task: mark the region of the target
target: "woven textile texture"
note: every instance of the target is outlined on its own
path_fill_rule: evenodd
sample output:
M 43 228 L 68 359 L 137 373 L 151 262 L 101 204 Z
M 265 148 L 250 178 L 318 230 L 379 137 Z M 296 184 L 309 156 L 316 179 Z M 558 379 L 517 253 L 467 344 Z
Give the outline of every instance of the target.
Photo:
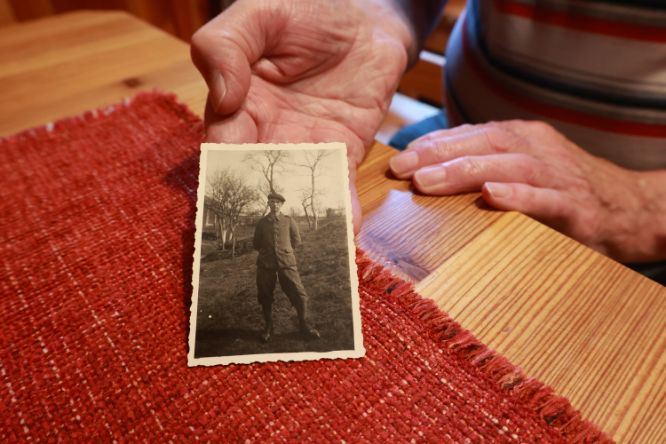
M 425 299 L 359 253 L 360 293 L 366 358 L 358 359 L 187 368 L 186 362 L 199 147 L 203 123 L 170 96 L 152 93 L 139 95 L 131 101 L 0 140 L 0 205 L 2 238 L 0 276 L 0 442 L 57 440 L 72 441 L 189 441 L 197 439 L 217 441 L 327 441 L 544 442 L 605 442 L 607 438 L 578 414 L 569 403 L 492 352 Z

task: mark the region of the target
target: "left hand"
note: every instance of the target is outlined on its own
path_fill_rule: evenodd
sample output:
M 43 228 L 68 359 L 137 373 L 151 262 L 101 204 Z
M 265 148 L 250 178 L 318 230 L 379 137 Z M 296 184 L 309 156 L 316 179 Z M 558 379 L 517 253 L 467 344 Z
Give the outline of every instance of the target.
M 577 240 L 620 261 L 647 261 L 655 254 L 649 233 L 650 215 L 646 213 L 637 172 L 624 169 L 608 161 L 589 154 L 550 126 L 542 122 L 507 121 L 476 125 L 465 125 L 447 130 L 436 131 L 411 142 L 406 151 L 393 157 L 390 164 L 393 174 L 399 178 L 411 178 L 414 185 L 421 192 L 432 195 L 447 195 L 480 190 L 485 201 L 494 208 L 522 212 Z

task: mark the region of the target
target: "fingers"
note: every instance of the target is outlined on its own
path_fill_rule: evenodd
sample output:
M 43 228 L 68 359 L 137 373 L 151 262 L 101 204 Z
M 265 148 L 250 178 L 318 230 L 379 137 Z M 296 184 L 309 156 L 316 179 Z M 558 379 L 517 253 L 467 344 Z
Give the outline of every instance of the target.
M 515 133 L 506 129 L 500 125 L 495 123 L 483 125 L 465 125 L 448 130 L 435 131 L 411 142 L 406 151 L 395 156 L 390 161 L 390 166 L 394 175 L 399 178 L 409 178 L 418 170 L 427 166 L 448 161 L 463 156 L 474 156 L 509 152 L 528 151 L 527 146 L 523 139 Z
M 359 198 L 358 193 L 356 186 L 356 170 L 350 168 L 349 173 L 349 182 L 351 194 L 352 212 L 352 221 L 354 233 L 356 236 L 360 231 L 362 220 L 362 212 Z
M 547 185 L 549 176 L 543 164 L 528 154 L 517 153 L 474 156 L 465 156 L 443 163 L 429 166 L 416 171 L 413 178 L 413 183 L 418 190 L 426 194 L 439 195 L 444 195 L 474 191 L 478 191 L 485 182 L 521 182 L 541 186 Z
M 247 94 L 250 86 L 251 67 L 263 54 L 266 42 L 266 33 L 260 15 L 260 11 L 249 9 L 248 3 L 236 3 L 207 24 L 194 34 L 191 40 L 191 58 L 207 83 L 210 93 L 209 98 L 212 110 L 221 115 L 226 115 L 237 111 Z
M 214 143 L 222 142 L 231 143 L 256 143 L 258 140 L 258 131 L 256 123 L 245 109 L 241 109 L 229 116 L 221 116 L 213 111 L 209 96 L 205 112 L 206 134 L 206 141 Z
M 535 187 L 521 183 L 507 183 L 487 182 L 482 189 L 483 199 L 491 206 L 497 209 L 508 211 L 518 211 L 557 229 L 561 229 L 560 224 L 564 221 L 570 219 L 573 205 L 563 192 L 552 189 Z
M 362 222 L 362 210 L 356 184 L 358 165 L 362 162 L 364 150 L 362 144 L 358 139 L 355 143 L 354 141 L 347 142 L 348 173 L 349 183 L 351 193 L 352 213 L 352 219 L 354 234 L 359 234 Z

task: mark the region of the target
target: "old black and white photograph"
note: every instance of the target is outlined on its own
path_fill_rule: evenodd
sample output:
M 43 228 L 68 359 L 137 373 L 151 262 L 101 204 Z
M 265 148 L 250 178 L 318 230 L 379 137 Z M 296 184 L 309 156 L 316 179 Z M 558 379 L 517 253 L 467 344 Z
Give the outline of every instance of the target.
M 301 144 L 205 144 L 201 149 L 194 257 L 188 362 L 190 366 L 277 361 L 296 361 L 329 358 L 356 358 L 364 355 L 361 327 L 346 149 L 343 143 Z

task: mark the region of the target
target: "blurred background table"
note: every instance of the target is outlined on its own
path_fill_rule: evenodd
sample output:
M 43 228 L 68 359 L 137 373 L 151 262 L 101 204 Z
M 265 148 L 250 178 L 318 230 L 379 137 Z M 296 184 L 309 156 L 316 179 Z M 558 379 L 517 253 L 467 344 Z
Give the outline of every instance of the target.
M 666 437 L 666 288 L 522 215 L 484 209 L 476 193 L 437 199 L 413 194 L 407 182 L 394 180 L 385 174 L 392 150 L 377 142 L 360 169 L 358 185 L 364 213 L 364 225 L 358 242 L 371 256 L 407 280 L 488 345 L 498 350 L 530 375 L 548 383 L 612 437 L 621 442 L 662 442 Z M 206 87 L 189 60 L 189 45 L 123 12 L 98 12 L 82 11 L 21 23 L 11 23 L 0 28 L 0 136 L 119 101 L 142 90 L 157 88 L 174 94 L 200 116 L 206 99 Z M 394 126 L 402 121 L 410 104 L 402 98 L 393 108 L 387 121 Z

